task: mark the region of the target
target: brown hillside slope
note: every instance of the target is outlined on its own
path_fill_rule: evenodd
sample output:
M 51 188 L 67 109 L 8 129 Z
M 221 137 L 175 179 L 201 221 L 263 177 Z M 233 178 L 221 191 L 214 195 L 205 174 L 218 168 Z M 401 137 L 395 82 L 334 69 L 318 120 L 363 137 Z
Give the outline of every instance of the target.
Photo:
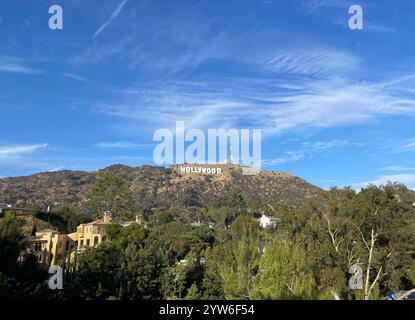
M 235 165 L 216 165 L 222 169 L 222 174 L 209 175 L 197 173 L 181 173 L 177 165 L 169 168 L 150 166 L 131 167 L 123 165 L 114 165 L 98 171 L 64 171 L 40 173 L 28 176 L 0 179 L 0 202 L 10 203 L 19 206 L 37 206 L 41 208 L 66 204 L 83 213 L 87 211 L 89 196 L 92 184 L 100 174 L 114 174 L 120 176 L 129 183 L 137 210 L 153 208 L 170 208 L 203 207 L 214 205 L 231 192 L 237 192 L 241 194 L 247 204 L 250 205 L 260 201 L 265 204 L 291 203 L 297 205 L 316 195 L 320 194 L 322 190 L 297 177 L 287 173 L 262 170 L 257 175 L 242 175 L 242 167 Z

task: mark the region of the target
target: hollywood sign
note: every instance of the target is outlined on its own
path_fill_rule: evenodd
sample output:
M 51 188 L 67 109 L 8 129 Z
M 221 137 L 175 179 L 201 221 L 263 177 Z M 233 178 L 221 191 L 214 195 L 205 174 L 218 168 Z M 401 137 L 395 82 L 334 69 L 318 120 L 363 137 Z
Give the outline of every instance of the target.
M 200 167 L 186 166 L 181 166 L 180 169 L 180 173 L 185 174 L 191 173 L 206 174 L 210 175 L 210 174 L 214 175 L 215 174 L 220 174 L 222 173 L 222 169 L 220 168 Z

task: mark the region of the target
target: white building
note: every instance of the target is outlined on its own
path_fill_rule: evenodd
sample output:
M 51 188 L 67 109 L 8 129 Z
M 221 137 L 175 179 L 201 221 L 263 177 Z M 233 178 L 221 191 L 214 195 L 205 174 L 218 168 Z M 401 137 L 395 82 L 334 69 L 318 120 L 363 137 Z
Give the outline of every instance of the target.
M 275 227 L 277 222 L 276 218 L 266 216 L 265 214 L 262 214 L 261 218 L 259 218 L 260 226 L 265 229 L 265 228 L 270 227 Z

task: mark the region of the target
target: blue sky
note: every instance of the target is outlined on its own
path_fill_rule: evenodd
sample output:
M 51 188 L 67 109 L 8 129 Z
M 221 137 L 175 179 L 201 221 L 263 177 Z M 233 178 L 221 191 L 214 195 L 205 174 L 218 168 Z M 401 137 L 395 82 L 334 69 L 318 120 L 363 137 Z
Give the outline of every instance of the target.
M 153 164 L 153 132 L 159 128 L 173 128 L 176 121 L 182 120 L 191 128 L 261 128 L 263 132 L 262 152 L 263 168 L 290 172 L 322 187 L 351 185 L 357 189 L 372 182 L 400 181 L 415 189 L 415 43 L 413 39 L 415 6 L 414 2 L 324 0 L 304 1 L 238 0 L 209 1 L 53 0 L 3 0 L 0 5 L 0 112 L 1 117 L 0 154 L 0 177 L 66 169 L 95 170 L 118 162 L 132 165 Z M 353 4 L 362 5 L 364 14 L 364 30 L 348 29 L 348 7 Z M 50 30 L 48 7 L 53 4 L 61 5 L 64 12 L 64 30 Z

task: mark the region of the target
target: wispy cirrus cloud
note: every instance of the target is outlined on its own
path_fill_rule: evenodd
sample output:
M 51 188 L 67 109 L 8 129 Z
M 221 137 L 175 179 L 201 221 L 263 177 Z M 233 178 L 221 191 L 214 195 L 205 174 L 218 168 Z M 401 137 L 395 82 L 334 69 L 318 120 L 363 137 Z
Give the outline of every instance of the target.
M 0 56 L 0 72 L 10 73 L 25 74 L 34 74 L 32 75 L 44 73 L 43 72 L 43 71 L 32 67 L 28 65 L 27 60 L 23 58 L 7 56 Z
M 174 126 L 176 120 L 184 120 L 187 127 L 207 128 L 214 127 L 251 127 L 262 128 L 264 137 L 276 137 L 289 133 L 376 123 L 385 117 L 406 115 L 415 116 L 415 98 L 407 81 L 391 84 L 386 83 L 396 81 L 399 77 L 390 77 L 387 81 L 371 76 L 372 81 L 362 81 L 359 74 L 366 73 L 364 55 L 354 54 L 348 49 L 325 45 L 318 41 L 311 43 L 303 40 L 285 42 L 284 46 L 268 41 L 257 41 L 270 38 L 270 31 L 248 31 L 243 37 L 226 27 L 221 31 L 215 30 L 212 21 L 201 23 L 176 14 L 172 23 L 173 18 L 167 15 L 153 24 L 144 17 L 143 23 L 124 26 L 130 31 L 114 41 L 93 42 L 73 58 L 73 62 L 78 65 L 116 60 L 127 64 L 129 69 L 154 72 L 151 76 L 162 74 L 164 82 L 148 80 L 144 83 L 138 83 L 118 92 L 109 92 L 107 96 L 91 103 L 95 111 L 115 118 L 119 118 L 120 122 L 113 121 L 113 127 L 136 132 L 143 130 Z M 210 63 L 214 63 L 227 61 L 226 66 L 255 73 L 253 78 L 210 76 L 204 78 L 188 77 L 186 71 L 193 71 Z M 310 7 L 346 9 L 348 1 L 309 1 Z M 294 161 L 303 155 L 294 152 L 281 157 L 283 161 Z M 176 73 L 185 74 L 183 82 L 174 81 Z M 274 39 L 282 35 L 271 32 Z M 347 10 L 343 10 L 343 16 L 347 18 Z
M 96 145 L 96 147 L 100 148 L 109 149 L 134 149 L 139 148 L 150 147 L 154 145 L 152 144 L 145 144 L 128 141 L 117 141 L 115 142 L 101 142 Z
M 306 153 L 302 151 L 286 151 L 282 156 L 272 159 L 264 159 L 262 160 L 262 164 L 266 166 L 268 165 L 270 166 L 274 166 L 283 164 L 291 162 L 299 161 L 305 159 L 306 155 Z
M 351 126 L 374 122 L 381 117 L 402 115 L 415 116 L 415 97 L 396 94 L 395 90 L 386 90 L 372 83 L 350 81 L 343 78 L 333 79 L 304 80 L 293 82 L 293 88 L 281 86 L 277 91 L 278 82 L 268 79 L 230 79 L 226 81 L 195 81 L 191 83 L 170 83 L 156 84 L 147 89 L 143 88 L 130 89 L 108 100 L 97 102 L 94 106 L 96 111 L 124 119 L 145 121 L 145 123 L 154 127 L 173 125 L 176 120 L 183 120 L 194 127 L 203 128 L 221 125 L 225 127 L 258 127 L 263 129 L 264 136 L 278 136 L 288 132 Z M 415 146 L 409 143 L 406 148 Z
M 88 81 L 89 80 L 84 77 L 71 73 L 63 73 L 62 76 L 68 78 L 79 81 L 84 82 L 84 81 Z
M 72 55 L 68 60 L 73 65 L 80 66 L 100 63 L 104 63 L 111 59 L 124 63 L 132 70 L 141 70 L 147 73 L 173 73 L 197 67 L 205 62 L 217 59 L 230 58 L 233 54 L 237 55 L 240 41 L 223 33 L 212 33 L 210 24 L 202 24 L 194 19 L 184 19 L 179 22 L 175 18 L 167 15 L 161 19 L 157 20 L 147 16 L 133 16 L 143 22 L 139 24 L 133 23 L 125 26 L 126 33 L 114 39 L 109 40 L 104 38 L 100 41 L 94 41 L 85 46 L 82 50 Z
M 395 166 L 390 166 L 382 168 L 380 169 L 383 171 L 393 171 L 398 172 L 411 171 L 415 171 L 415 167 L 411 167 L 398 165 L 393 165 Z
M 406 144 L 405 143 L 402 147 L 403 150 L 410 151 L 415 151 L 415 138 L 412 138 L 414 139 L 410 139 L 412 140 Z
M 352 186 L 355 188 L 362 188 L 366 187 L 370 185 L 375 185 L 379 186 L 381 185 L 385 185 L 388 183 L 401 183 L 405 185 L 410 188 L 414 189 L 415 187 L 415 174 L 411 174 L 407 173 L 405 174 L 387 175 L 383 175 L 373 180 L 363 182 L 355 183 Z
M 48 147 L 48 144 L 44 143 L 42 144 L 24 144 L 10 145 L 6 145 L 0 146 L 0 161 L 5 161 L 15 159 L 20 157 L 26 155 L 30 154 L 40 149 L 42 149 Z
M 112 13 L 110 17 L 104 24 L 99 27 L 93 35 L 92 38 L 92 40 L 96 38 L 114 19 L 118 16 L 126 4 L 127 4 L 128 0 L 124 0 L 120 2 Z
M 334 74 L 338 75 L 344 73 L 348 73 L 358 68 L 360 63 L 361 63 L 360 58 L 345 51 L 327 48 L 314 48 L 307 49 L 285 49 L 280 51 L 273 57 L 264 63 L 264 66 L 269 70 L 276 72 L 286 72 L 296 74 L 311 76 L 324 76 L 326 77 Z
M 299 128 L 325 128 L 347 126 L 358 124 L 367 123 L 372 121 L 383 115 L 415 115 L 415 98 L 411 97 L 404 98 L 397 96 L 392 92 L 388 92 L 380 90 L 370 84 L 364 83 L 352 83 L 343 79 L 338 79 L 334 80 L 311 82 L 306 91 L 280 99 L 281 106 L 274 109 L 268 121 L 275 123 L 269 127 L 269 131 L 274 134 L 280 134 L 284 132 Z
M 300 4 L 306 11 L 310 13 L 314 13 L 322 9 L 333 8 L 342 8 L 347 7 L 347 6 L 352 4 L 352 1 L 346 0 L 291 0 Z
M 150 16 L 138 13 L 132 10 L 131 15 L 134 19 L 139 19 L 141 23 L 133 23 L 125 25 L 123 35 L 114 39 L 105 39 L 99 42 L 92 42 L 71 57 L 70 62 L 78 66 L 103 62 L 113 59 L 127 63 L 130 69 L 138 69 L 150 73 L 176 73 L 181 71 L 194 69 L 206 63 L 218 61 L 231 61 L 254 71 L 278 73 L 276 72 L 313 76 L 325 76 L 353 71 L 360 65 L 360 59 L 346 51 L 333 48 L 313 45 L 302 40 L 296 43 L 292 40 L 296 35 L 269 30 L 252 29 L 241 31 L 228 27 L 218 30 L 213 21 L 205 21 L 201 24 L 198 18 L 201 14 L 196 9 L 191 17 L 185 14 L 179 16 L 163 13 L 161 18 L 156 20 Z M 282 41 L 286 44 L 280 46 L 281 42 L 257 41 L 273 37 Z M 100 33 L 112 19 L 97 30 L 95 37 Z M 122 10 L 114 10 L 118 14 Z
M 390 148 L 393 153 L 397 153 L 414 152 L 415 150 L 415 138 L 408 138 L 410 139 L 406 139 L 392 142 L 394 143 L 390 147 Z
M 272 159 L 264 159 L 263 162 L 264 165 L 274 166 L 307 159 L 319 154 L 329 154 L 353 146 L 359 146 L 359 144 L 343 140 L 332 140 L 330 141 L 325 141 L 305 142 L 301 143 L 297 150 L 293 151 L 294 150 L 283 152 L 282 156 Z

